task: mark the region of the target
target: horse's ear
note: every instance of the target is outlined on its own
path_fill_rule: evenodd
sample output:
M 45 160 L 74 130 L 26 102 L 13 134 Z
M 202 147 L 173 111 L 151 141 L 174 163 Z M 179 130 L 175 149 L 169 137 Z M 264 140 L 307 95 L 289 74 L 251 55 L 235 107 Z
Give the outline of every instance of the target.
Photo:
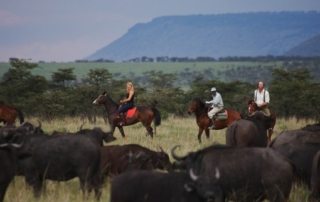
M 105 95 L 103 96 L 107 95 L 107 92 L 106 91 L 103 91 L 102 95 Z

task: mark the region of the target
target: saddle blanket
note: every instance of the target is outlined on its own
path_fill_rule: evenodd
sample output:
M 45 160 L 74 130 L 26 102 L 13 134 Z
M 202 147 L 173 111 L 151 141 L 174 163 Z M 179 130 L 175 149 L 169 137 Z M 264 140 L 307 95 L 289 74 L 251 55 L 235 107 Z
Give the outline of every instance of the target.
M 136 113 L 137 107 L 132 107 L 134 108 L 129 109 L 126 114 L 126 118 L 130 118 Z

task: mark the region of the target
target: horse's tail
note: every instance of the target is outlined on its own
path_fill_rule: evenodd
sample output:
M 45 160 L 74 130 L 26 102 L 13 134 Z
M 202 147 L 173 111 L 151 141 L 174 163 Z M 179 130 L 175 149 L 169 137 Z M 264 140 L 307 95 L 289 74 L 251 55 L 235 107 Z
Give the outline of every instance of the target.
M 161 115 L 159 110 L 154 107 L 151 108 L 154 114 L 154 122 L 155 126 L 159 126 L 161 123 Z
M 21 110 L 20 110 L 16 108 L 14 109 L 17 111 L 20 122 L 21 125 L 24 121 L 24 116 Z

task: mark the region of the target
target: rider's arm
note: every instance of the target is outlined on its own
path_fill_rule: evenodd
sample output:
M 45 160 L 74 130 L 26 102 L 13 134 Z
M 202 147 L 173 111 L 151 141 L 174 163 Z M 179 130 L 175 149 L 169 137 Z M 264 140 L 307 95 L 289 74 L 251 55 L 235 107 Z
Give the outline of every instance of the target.
M 130 101 L 132 99 L 134 92 L 135 91 L 131 90 L 130 89 L 129 94 L 128 98 L 127 98 L 120 100 L 120 103 L 124 103 Z

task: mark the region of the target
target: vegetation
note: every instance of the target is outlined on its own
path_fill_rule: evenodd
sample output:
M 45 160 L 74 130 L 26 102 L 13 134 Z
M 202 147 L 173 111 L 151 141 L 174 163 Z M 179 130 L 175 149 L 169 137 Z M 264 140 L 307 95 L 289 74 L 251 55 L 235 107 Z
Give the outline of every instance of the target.
M 198 97 L 204 100 L 211 99 L 209 89 L 215 85 L 223 97 L 225 105 L 246 114 L 246 103 L 252 96 L 257 80 L 264 80 L 271 95 L 271 108 L 276 112 L 278 116 L 285 117 L 311 118 L 319 120 L 320 110 L 318 103 L 320 99 L 319 76 L 319 60 L 286 61 L 281 63 L 273 61 L 264 64 L 275 64 L 269 67 L 265 66 L 255 67 L 258 63 L 250 62 L 248 66 L 234 68 L 225 66 L 233 63 L 228 62 L 214 63 L 195 63 L 193 68 L 185 69 L 179 73 L 175 72 L 154 70 L 145 66 L 139 67 L 140 63 L 130 63 L 139 74 L 131 74 L 120 76 L 107 68 L 87 68 L 88 72 L 80 78 L 75 73 L 78 68 L 70 66 L 62 68 L 57 68 L 48 76 L 39 75 L 35 73 L 37 69 L 41 69 L 41 64 L 31 63 L 25 60 L 17 59 L 10 59 L 10 67 L 3 75 L 0 81 L 0 101 L 18 107 L 26 114 L 30 116 L 36 116 L 49 120 L 57 117 L 72 116 L 81 116 L 93 121 L 97 115 L 104 113 L 103 109 L 92 106 L 92 102 L 99 94 L 106 90 L 116 102 L 125 96 L 125 84 L 127 80 L 133 80 L 137 89 L 136 104 L 152 104 L 156 102 L 164 118 L 170 114 L 182 116 L 186 115 L 187 105 L 192 98 Z M 212 69 L 204 69 L 205 65 L 217 65 Z M 163 65 L 167 63 L 153 63 L 154 67 Z M 188 63 L 177 63 L 179 69 Z M 109 65 L 116 65 L 114 62 Z

